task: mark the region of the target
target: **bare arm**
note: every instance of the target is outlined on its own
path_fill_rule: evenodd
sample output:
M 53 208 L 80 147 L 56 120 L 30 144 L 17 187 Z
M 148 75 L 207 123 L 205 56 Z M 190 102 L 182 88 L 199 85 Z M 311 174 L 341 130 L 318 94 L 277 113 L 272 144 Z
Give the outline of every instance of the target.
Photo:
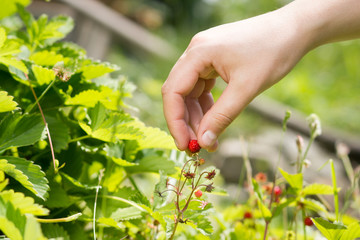
M 194 36 L 187 49 L 174 66 L 162 88 L 164 113 L 169 129 L 179 149 L 185 150 L 190 139 L 197 139 L 202 147 L 211 151 L 216 149 L 218 137 L 226 128 L 240 113 L 252 99 L 284 77 L 308 51 L 326 43 L 356 38 L 360 37 L 360 0 L 297 0 L 275 11 L 244 20 L 219 26 L 199 33 Z M 228 85 L 215 104 L 210 91 L 214 85 L 216 76 L 221 77 Z

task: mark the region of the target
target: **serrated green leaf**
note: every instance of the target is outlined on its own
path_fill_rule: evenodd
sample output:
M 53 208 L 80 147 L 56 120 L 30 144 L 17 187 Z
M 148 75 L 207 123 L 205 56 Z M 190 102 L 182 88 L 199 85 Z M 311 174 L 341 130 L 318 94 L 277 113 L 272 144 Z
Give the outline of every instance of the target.
M 7 38 L 6 32 L 4 28 L 0 27 L 0 49 L 2 48 L 5 42 L 5 41 Z
M 305 196 L 308 195 L 318 195 L 316 194 L 325 195 L 332 195 L 333 193 L 333 187 L 329 185 L 324 184 L 320 184 L 316 183 L 315 184 L 311 184 L 305 187 L 301 192 L 301 194 Z
M 347 226 L 347 231 L 346 229 L 340 239 L 343 240 L 352 240 L 360 238 L 360 222 L 355 222 Z
M 3 118 L 0 122 L 0 153 L 7 149 L 11 147 L 18 147 L 30 145 L 40 140 L 45 127 L 43 122 L 41 116 L 37 114 L 33 115 L 8 114 L 7 116 Z
M 72 18 L 65 16 L 56 16 L 51 19 L 47 24 L 43 24 L 45 25 L 42 30 L 37 37 L 37 40 L 45 45 L 50 45 L 59 40 L 63 38 L 69 33 L 70 33 L 74 26 L 74 22 Z
M 123 224 L 115 221 L 113 218 L 108 218 L 102 217 L 97 220 L 97 223 L 101 223 L 115 228 L 122 229 L 124 228 Z
M 96 90 L 92 89 L 83 91 L 76 95 L 77 96 L 67 98 L 65 102 L 66 105 L 79 105 L 87 107 L 95 107 L 95 105 L 99 102 L 103 104 L 106 108 L 111 110 L 115 110 L 115 111 L 119 109 L 119 104 L 121 100 L 121 95 L 119 91 L 115 91 L 110 88 L 103 86 L 99 89 L 101 90 Z
M 142 133 L 143 137 L 137 139 L 138 144 L 138 148 L 139 150 L 151 148 L 172 149 L 177 149 L 173 139 L 170 135 L 163 131 L 158 128 L 148 127 L 145 126 L 145 124 L 139 121 L 134 121 L 133 125 L 134 127 L 139 128 Z
M 130 162 L 120 158 L 113 157 L 111 158 L 113 162 L 114 162 L 118 165 L 120 166 L 127 167 L 136 166 L 140 164 L 138 163 Z
M 14 192 L 11 188 L 11 190 L 4 191 L 0 193 L 0 198 L 2 198 L 6 204 L 6 202 L 11 202 L 16 208 L 20 210 L 21 214 L 32 214 L 38 216 L 43 216 L 48 215 L 49 211 L 49 210 L 35 203 L 34 204 L 34 199 L 30 197 L 26 197 L 23 193 L 19 192 Z
M 24 6 L 27 6 L 32 1 L 28 0 L 8 0 L 4 1 L 1 1 L 0 6 L 0 19 L 4 18 L 11 15 L 15 13 L 17 9 L 16 4 L 20 4 Z
M 46 237 L 50 240 L 70 240 L 70 238 L 68 234 L 64 229 L 63 227 L 57 224 L 43 224 L 42 226 L 42 230 L 45 237 Z
M 211 223 L 207 217 L 203 215 L 196 215 L 196 217 L 189 217 L 190 221 L 187 224 L 189 225 L 200 232 L 205 235 L 210 235 L 213 231 L 213 227 Z
M 50 51 L 44 50 L 43 51 L 37 52 L 31 55 L 29 59 L 30 60 L 34 62 L 35 64 L 43 66 L 53 66 L 58 63 L 60 62 L 64 62 L 65 65 L 69 60 L 69 58 L 65 58 L 63 55 L 59 54 L 54 51 Z
M 290 185 L 292 187 L 296 189 L 302 189 L 303 183 L 303 175 L 302 173 L 294 174 L 290 174 L 283 170 L 284 169 L 279 168 L 280 171 L 283 176 Z
M 141 159 L 138 163 L 139 163 L 139 165 L 130 167 L 125 167 L 125 168 L 127 172 L 132 174 L 142 172 L 153 172 L 158 173 L 159 171 L 163 171 L 168 174 L 171 174 L 176 173 L 175 164 L 174 162 L 167 159 L 167 158 L 156 156 L 145 156 L 145 157 Z
M 7 57 L 0 56 L 0 63 L 5 65 L 5 66 L 10 68 L 11 66 L 17 69 L 23 73 L 24 73 L 28 74 L 28 70 L 23 62 L 19 60 L 14 57 L 10 56 L 5 56 Z
M 3 112 L 11 111 L 16 109 L 17 103 L 13 101 L 13 97 L 12 96 L 8 96 L 8 93 L 5 91 L 0 91 L 0 113 Z
M 137 208 L 133 207 L 130 207 L 126 208 L 120 208 L 112 214 L 111 213 L 111 218 L 113 218 L 116 222 L 121 221 L 128 220 L 137 219 L 142 217 L 142 212 L 144 211 L 141 211 Z
M 337 240 L 341 239 L 342 234 L 345 232 L 346 228 L 344 225 L 336 224 L 329 222 L 326 220 L 322 218 L 312 218 L 312 220 L 321 233 L 329 240 Z
M 305 206 L 307 209 L 312 210 L 316 212 L 325 212 L 325 213 L 327 212 L 326 208 L 322 203 L 318 201 L 313 199 L 307 199 L 309 198 L 305 199 L 302 202 Z
M 83 62 L 83 66 L 80 67 L 77 72 L 82 72 L 82 74 L 85 79 L 86 80 L 90 80 L 118 70 L 121 69 L 117 66 L 112 64 L 106 63 L 94 62 L 90 60 L 87 60 Z
M 2 64 L 9 68 L 10 71 L 10 67 L 13 67 L 27 74 L 28 74 L 28 70 L 24 63 L 20 60 L 14 57 L 13 55 L 14 55 L 21 52 L 20 47 L 21 45 L 19 41 L 14 39 L 7 39 L 6 38 L 6 34 L 4 34 L 4 31 L 1 27 L 0 29 L 2 29 L 2 43 L 0 49 L 0 64 Z M 7 40 L 3 41 L 4 38 Z
M 46 68 L 41 66 L 36 65 L 32 65 L 32 70 L 36 79 L 38 84 L 40 85 L 49 84 L 54 80 L 55 80 L 55 72 L 51 69 Z
M 5 202 L 0 198 L 0 230 L 4 232 L 6 236 L 13 240 L 43 240 L 47 239 L 42 235 L 40 225 L 32 215 L 28 215 L 26 216 L 21 214 L 20 210 L 16 209 L 11 202 Z
M 8 175 L 15 179 L 26 188 L 44 201 L 48 194 L 47 192 L 49 189 L 48 182 L 46 178 L 44 173 L 39 166 L 28 160 L 20 158 L 8 156 L 2 156 L 0 159 L 0 169 Z
M 74 178 L 63 172 L 60 172 L 60 173 L 62 177 L 62 182 L 65 190 L 70 194 L 74 193 L 78 194 L 87 193 L 92 190 L 93 192 L 96 188 L 96 186 L 88 186 L 83 184 L 79 181 Z
M 121 125 L 117 126 L 115 130 L 110 128 L 100 128 L 94 131 L 91 128 L 91 127 L 85 124 L 80 122 L 79 124 L 82 129 L 89 135 L 94 138 L 107 142 L 115 142 L 119 140 L 134 140 L 138 138 L 141 133 L 138 129 L 124 125 Z

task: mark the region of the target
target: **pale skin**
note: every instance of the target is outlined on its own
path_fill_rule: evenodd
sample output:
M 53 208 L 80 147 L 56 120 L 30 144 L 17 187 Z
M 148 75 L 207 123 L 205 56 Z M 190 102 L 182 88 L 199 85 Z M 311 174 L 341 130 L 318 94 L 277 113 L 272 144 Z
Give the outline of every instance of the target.
M 218 143 L 217 138 L 253 99 L 263 91 L 278 82 L 296 65 L 299 60 L 311 50 L 326 43 L 360 38 L 360 0 L 296 0 L 291 3 L 277 10 L 248 19 L 212 28 L 195 35 L 186 50 L 173 67 L 162 88 L 164 112 L 169 130 L 179 150 L 186 150 L 190 139 L 197 139 L 201 147 L 211 151 L 216 150 Z M 228 85 L 215 104 L 210 91 L 214 87 L 215 79 L 219 75 Z

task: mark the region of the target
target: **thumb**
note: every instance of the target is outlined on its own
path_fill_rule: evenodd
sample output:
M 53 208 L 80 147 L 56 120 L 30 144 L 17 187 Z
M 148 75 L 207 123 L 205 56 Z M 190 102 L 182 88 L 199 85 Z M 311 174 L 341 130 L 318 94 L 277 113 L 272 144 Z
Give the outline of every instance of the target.
M 218 136 L 227 128 L 253 98 L 252 89 L 248 86 L 236 86 L 230 82 L 220 97 L 214 105 L 209 109 L 201 120 L 197 134 L 197 138 L 201 147 L 210 150 L 215 150 Z

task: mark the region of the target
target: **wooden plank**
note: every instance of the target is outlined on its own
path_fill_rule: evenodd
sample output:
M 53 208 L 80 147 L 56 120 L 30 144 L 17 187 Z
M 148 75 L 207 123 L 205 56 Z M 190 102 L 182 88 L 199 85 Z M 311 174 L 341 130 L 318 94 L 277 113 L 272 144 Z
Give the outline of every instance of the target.
M 118 36 L 137 46 L 150 53 L 163 59 L 173 61 L 179 55 L 177 50 L 171 45 L 159 37 L 149 32 L 139 25 L 129 20 L 125 17 L 98 1 L 92 0 L 59 0 L 71 6 L 78 11 L 94 20 L 108 29 Z

